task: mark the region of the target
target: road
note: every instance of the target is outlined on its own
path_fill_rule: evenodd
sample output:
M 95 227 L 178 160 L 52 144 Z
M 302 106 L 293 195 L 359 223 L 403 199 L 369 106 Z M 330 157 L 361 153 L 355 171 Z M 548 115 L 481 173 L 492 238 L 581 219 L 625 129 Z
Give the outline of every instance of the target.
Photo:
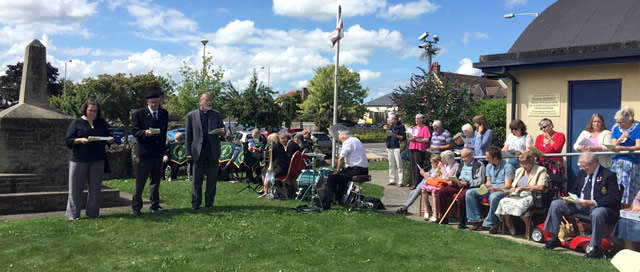
M 386 143 L 363 143 L 363 147 L 364 146 L 367 153 L 370 153 L 385 157 L 386 159 L 387 155 L 386 148 Z

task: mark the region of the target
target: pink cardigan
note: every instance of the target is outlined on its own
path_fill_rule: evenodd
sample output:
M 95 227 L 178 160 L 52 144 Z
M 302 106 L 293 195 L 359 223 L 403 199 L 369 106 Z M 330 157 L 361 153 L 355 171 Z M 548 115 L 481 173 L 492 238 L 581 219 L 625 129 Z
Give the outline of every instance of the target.
M 459 164 L 458 162 L 454 162 L 449 171 L 446 171 L 445 165 L 444 167 L 443 165 L 440 169 L 442 176 L 443 179 L 447 179 L 451 176 L 455 176 L 456 173 L 459 166 Z

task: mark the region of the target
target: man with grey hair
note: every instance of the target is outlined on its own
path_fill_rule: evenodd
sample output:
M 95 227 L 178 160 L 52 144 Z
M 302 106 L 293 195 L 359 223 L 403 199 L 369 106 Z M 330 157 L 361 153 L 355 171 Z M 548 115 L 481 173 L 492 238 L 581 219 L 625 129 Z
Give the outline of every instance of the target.
M 439 154 L 444 151 L 452 148 L 453 144 L 452 143 L 452 138 L 450 132 L 443 128 L 442 122 L 440 120 L 436 120 L 432 123 L 433 131 L 431 137 L 431 146 L 429 150 L 431 154 Z
M 589 243 L 593 246 L 593 250 L 585 255 L 585 258 L 601 258 L 603 254 L 600 248 L 601 241 L 603 236 L 605 224 L 615 222 L 619 216 L 621 193 L 618 186 L 616 174 L 612 172 L 608 169 L 600 166 L 597 155 L 587 151 L 580 154 L 578 163 L 581 168 L 576 180 L 574 186 L 569 192 L 576 195 L 577 199 L 569 198 L 559 199 L 555 200 L 551 203 L 544 227 L 546 231 L 552 234 L 551 238 L 545 245 L 545 249 L 552 249 L 561 245 L 558 236 L 559 226 L 563 215 L 581 214 L 589 216 L 592 226 L 592 230 L 591 239 Z
M 400 121 L 396 113 L 391 114 L 391 119 L 392 123 L 389 128 L 387 132 L 386 148 L 388 153 L 389 173 L 389 181 L 388 185 L 392 185 L 396 184 L 396 179 L 399 187 L 402 187 L 403 180 L 404 176 L 403 165 L 401 155 L 400 142 L 405 140 L 406 136 L 405 127 Z
M 368 175 L 368 161 L 364 147 L 358 138 L 352 136 L 350 131 L 345 130 L 339 132 L 339 139 L 342 144 L 339 154 L 336 170 L 331 174 L 329 176 L 327 181 L 328 189 L 328 199 L 322 199 L 323 209 L 329 209 L 333 200 L 340 201 L 346 192 L 348 183 L 354 175 Z M 346 166 L 344 169 L 340 170 L 344 164 Z

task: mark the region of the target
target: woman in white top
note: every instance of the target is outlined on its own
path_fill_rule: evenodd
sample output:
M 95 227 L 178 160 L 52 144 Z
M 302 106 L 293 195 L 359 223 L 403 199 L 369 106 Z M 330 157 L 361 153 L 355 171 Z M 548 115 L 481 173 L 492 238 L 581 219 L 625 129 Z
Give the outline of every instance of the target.
M 588 151 L 594 152 L 607 151 L 606 147 L 602 146 L 605 144 L 611 144 L 612 133 L 606 129 L 602 115 L 598 113 L 594 113 L 591 118 L 585 130 L 581 132 L 573 146 L 575 150 L 579 152 Z M 599 161 L 602 166 L 609 168 L 611 167 L 611 155 L 599 155 Z
M 534 144 L 533 139 L 526 131 L 526 126 L 520 119 L 515 119 L 510 122 L 509 127 L 512 132 L 508 135 L 503 147 L 502 150 L 503 151 L 518 155 L 522 154 L 526 151 L 530 151 L 530 149 Z M 509 158 L 508 161 L 515 169 L 519 169 L 520 165 L 518 158 Z

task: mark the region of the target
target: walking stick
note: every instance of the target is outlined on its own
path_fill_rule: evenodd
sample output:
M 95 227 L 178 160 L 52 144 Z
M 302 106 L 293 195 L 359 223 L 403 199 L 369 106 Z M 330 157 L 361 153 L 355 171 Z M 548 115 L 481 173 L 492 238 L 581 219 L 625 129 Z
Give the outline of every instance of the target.
M 465 187 L 461 187 L 460 189 L 452 201 L 445 213 L 442 217 L 438 224 L 441 224 L 443 221 L 447 216 L 453 205 L 457 200 L 457 199 L 464 188 Z

